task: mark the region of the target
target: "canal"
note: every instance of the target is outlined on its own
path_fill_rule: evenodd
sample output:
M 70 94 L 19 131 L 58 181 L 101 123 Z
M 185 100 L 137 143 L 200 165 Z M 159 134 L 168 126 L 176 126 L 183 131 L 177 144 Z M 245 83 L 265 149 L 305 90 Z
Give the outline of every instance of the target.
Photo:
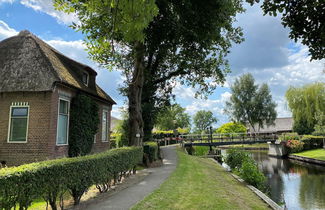
M 325 209 L 325 167 L 288 159 L 280 159 L 268 156 L 266 150 L 260 150 L 256 151 L 248 151 L 258 164 L 260 170 L 264 173 L 267 178 L 268 196 L 277 203 L 291 210 L 308 209 Z M 225 149 L 221 153 L 226 154 Z

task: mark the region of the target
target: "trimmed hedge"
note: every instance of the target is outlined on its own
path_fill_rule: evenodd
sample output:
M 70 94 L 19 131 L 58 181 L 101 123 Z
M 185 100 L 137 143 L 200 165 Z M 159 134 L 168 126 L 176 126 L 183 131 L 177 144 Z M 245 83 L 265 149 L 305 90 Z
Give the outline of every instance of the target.
M 100 186 L 110 186 L 112 180 L 117 180 L 121 174 L 134 169 L 137 164 L 141 162 L 143 154 L 141 147 L 127 147 L 123 148 L 115 149 L 105 152 L 81 157 L 69 158 L 65 158 L 34 163 L 0 170 L 0 209 L 9 209 L 13 208 L 18 204 L 21 209 L 26 209 L 31 205 L 32 201 L 38 198 L 43 198 L 50 204 L 53 209 L 56 209 L 56 200 L 66 192 L 68 191 L 74 196 L 74 200 L 78 202 L 85 191 L 92 185 L 97 185 L 100 189 L 104 188 Z
M 147 154 L 148 157 L 150 162 L 151 163 L 161 158 L 160 156 L 160 152 L 158 144 L 155 142 L 144 142 L 144 153 Z
M 304 143 L 303 150 L 309 150 L 313 149 L 322 148 L 323 146 L 323 140 L 325 137 L 321 136 L 305 135 L 301 138 L 301 142 L 303 142 Z

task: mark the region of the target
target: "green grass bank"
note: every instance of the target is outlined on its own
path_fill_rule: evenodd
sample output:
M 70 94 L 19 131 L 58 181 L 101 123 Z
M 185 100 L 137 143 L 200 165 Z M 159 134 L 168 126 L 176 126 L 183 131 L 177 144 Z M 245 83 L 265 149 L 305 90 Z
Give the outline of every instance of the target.
M 220 210 L 237 209 L 269 209 L 269 207 L 258 197 L 251 191 L 241 183 L 236 180 L 220 166 L 215 163 L 211 160 L 188 155 L 179 150 L 177 152 L 179 160 L 177 168 L 169 178 L 156 190 L 142 201 L 133 207 L 132 210 L 153 209 L 216 209 Z
M 311 158 L 319 160 L 325 161 L 325 149 L 321 148 L 321 149 L 310 150 L 297 153 L 292 154 L 295 155 L 303 157 Z

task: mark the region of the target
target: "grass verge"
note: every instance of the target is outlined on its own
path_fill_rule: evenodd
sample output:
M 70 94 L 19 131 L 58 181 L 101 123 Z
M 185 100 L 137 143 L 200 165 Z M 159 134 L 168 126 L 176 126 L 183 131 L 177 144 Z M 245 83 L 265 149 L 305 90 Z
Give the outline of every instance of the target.
M 292 155 L 295 155 L 309 158 L 313 158 L 318 160 L 322 160 L 325 161 L 325 149 L 321 148 L 323 149 L 319 149 L 304 151 L 299 153 L 295 153 Z
M 177 152 L 179 160 L 177 168 L 169 178 L 156 190 L 142 201 L 132 208 L 133 210 L 152 209 L 221 209 L 269 209 L 267 205 L 251 191 L 241 183 L 236 180 L 220 166 L 215 163 L 211 160 L 188 155 L 179 150 Z

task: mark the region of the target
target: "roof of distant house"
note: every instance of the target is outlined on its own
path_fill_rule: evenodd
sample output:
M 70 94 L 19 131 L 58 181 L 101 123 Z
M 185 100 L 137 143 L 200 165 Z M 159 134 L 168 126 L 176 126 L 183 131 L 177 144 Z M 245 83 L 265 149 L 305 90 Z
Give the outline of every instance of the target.
M 293 125 L 293 119 L 292 117 L 289 117 L 285 118 L 276 118 L 274 122 L 274 125 L 269 125 L 271 126 L 264 125 L 262 129 L 261 127 L 259 133 L 264 133 L 281 132 L 292 131 Z M 253 126 L 255 127 L 256 132 L 258 132 L 258 125 Z M 247 126 L 251 132 L 253 130 L 251 126 Z
M 0 42 L 0 92 L 34 91 L 50 91 L 54 89 L 56 82 L 71 87 L 80 89 L 85 92 L 105 100 L 111 103 L 116 104 L 114 100 L 108 95 L 96 84 L 91 88 L 84 84 L 81 77 L 76 76 L 85 71 L 91 76 L 96 76 L 97 74 L 95 70 L 88 66 L 78 62 L 64 55 L 28 31 L 24 30 L 17 35 L 4 40 Z

